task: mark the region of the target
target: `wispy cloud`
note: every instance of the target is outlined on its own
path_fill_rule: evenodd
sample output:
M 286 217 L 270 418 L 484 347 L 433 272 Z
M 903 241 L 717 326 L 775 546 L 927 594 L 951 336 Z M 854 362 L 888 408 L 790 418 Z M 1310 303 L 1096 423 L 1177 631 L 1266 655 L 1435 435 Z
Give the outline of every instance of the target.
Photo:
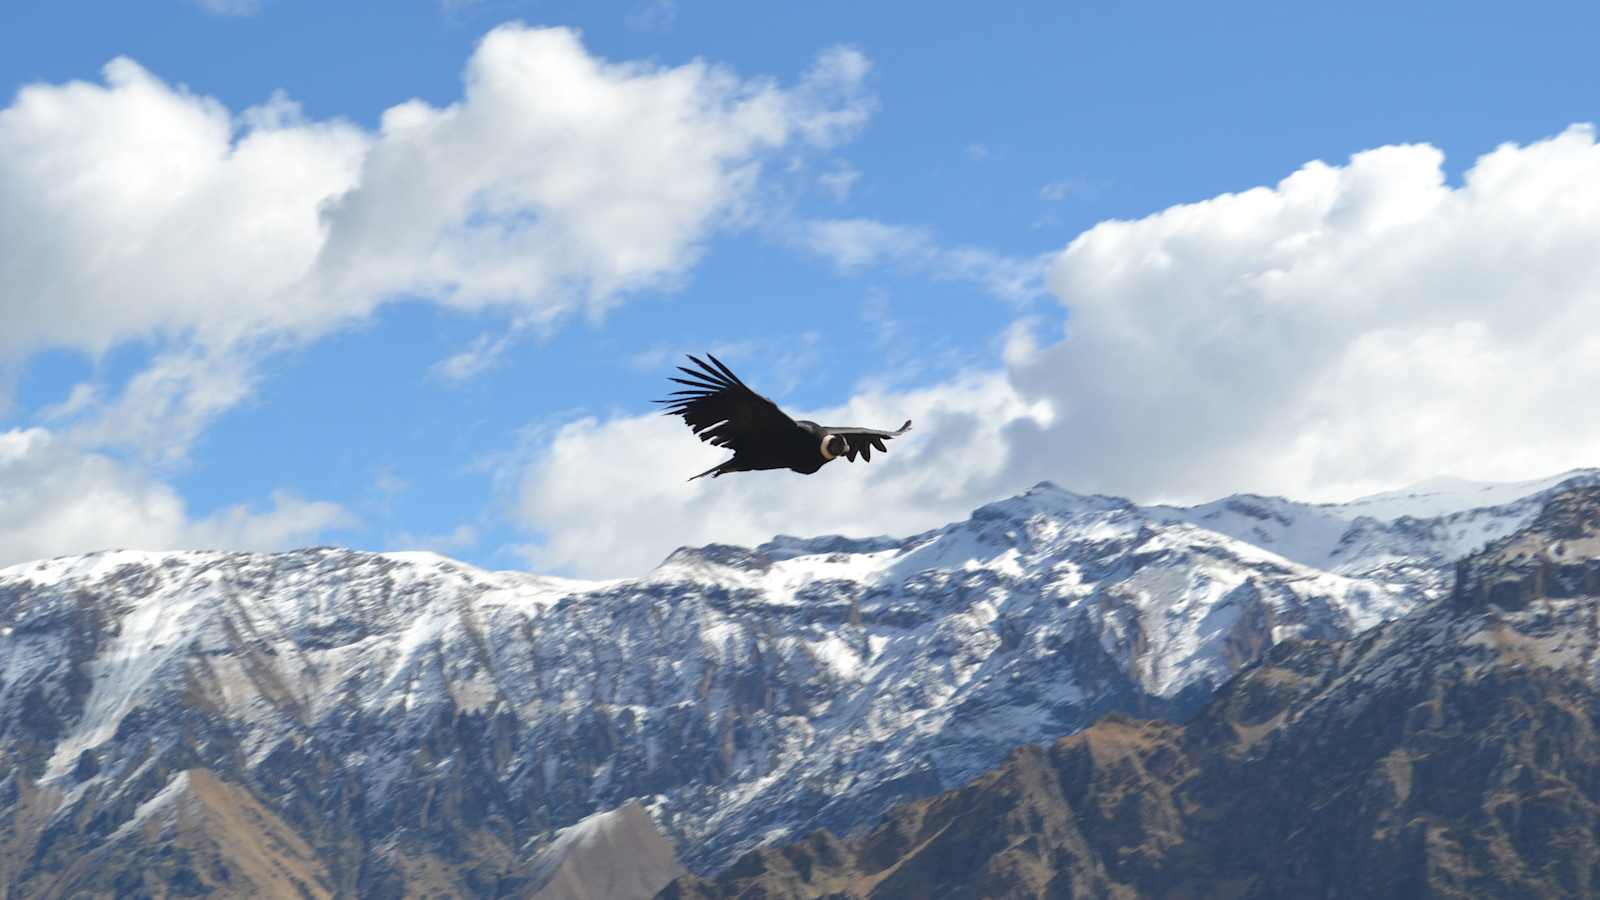
M 635 369 L 648 372 L 667 370 L 683 364 L 688 354 L 699 356 L 707 352 L 730 365 L 759 358 L 779 379 L 770 385 L 771 391 L 780 396 L 800 386 L 807 374 L 821 364 L 821 333 L 812 329 L 796 335 L 710 341 L 704 346 L 669 346 L 661 343 L 630 357 L 629 363 Z
M 430 374 L 445 381 L 459 383 L 471 380 L 497 366 L 504 353 L 516 342 L 518 334 L 513 330 L 482 333 L 477 336 L 469 347 L 433 364 L 429 370 Z
M 415 533 L 404 531 L 398 532 L 386 539 L 385 543 L 390 550 L 427 550 L 439 553 L 459 553 L 470 550 L 479 544 L 481 537 L 481 530 L 473 524 L 462 524 L 447 532 L 437 533 Z
M 928 229 L 884 223 L 867 218 L 812 221 L 801 226 L 801 245 L 831 261 L 843 272 L 857 272 L 873 266 L 888 265 L 938 278 L 976 283 L 993 296 L 1012 302 L 1027 302 L 1043 295 L 1050 255 L 1012 257 L 982 248 L 942 246 Z
M 676 22 L 678 7 L 676 0 L 644 0 L 631 9 L 624 18 L 624 24 L 632 30 L 648 32 L 661 32 L 670 31 Z
M 210 14 L 224 16 L 237 16 L 241 17 L 258 15 L 263 9 L 263 0 L 192 0 L 197 7 Z
M 848 163 L 840 161 L 833 169 L 818 176 L 818 181 L 829 193 L 835 201 L 840 202 L 847 200 L 855 184 L 860 178 L 862 173 Z

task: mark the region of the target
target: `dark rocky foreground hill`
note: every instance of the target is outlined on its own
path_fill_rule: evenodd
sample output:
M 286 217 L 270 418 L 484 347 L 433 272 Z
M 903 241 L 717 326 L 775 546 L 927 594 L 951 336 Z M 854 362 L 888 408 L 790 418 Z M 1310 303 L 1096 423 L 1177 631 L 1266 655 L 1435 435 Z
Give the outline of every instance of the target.
M 1462 562 L 1453 596 L 1348 640 L 1282 642 L 1219 691 L 1199 715 L 1184 725 L 1114 715 L 1048 747 L 1024 746 L 998 769 L 960 789 L 897 808 L 877 826 L 846 841 L 820 830 L 799 841 L 746 854 L 715 879 L 684 877 L 663 891 L 662 898 L 921 897 L 1395 897 L 1582 897 L 1600 894 L 1600 598 L 1600 489 L 1580 488 L 1556 495 L 1530 526 Z

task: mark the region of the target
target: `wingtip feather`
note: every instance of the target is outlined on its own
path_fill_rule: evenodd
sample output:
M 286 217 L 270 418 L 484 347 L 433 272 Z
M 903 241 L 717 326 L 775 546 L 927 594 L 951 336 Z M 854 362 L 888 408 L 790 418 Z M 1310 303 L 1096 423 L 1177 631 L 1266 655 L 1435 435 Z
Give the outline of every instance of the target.
M 689 358 L 704 371 L 699 373 L 690 373 L 697 377 L 711 381 L 722 387 L 734 387 L 736 379 L 731 380 L 715 367 L 696 356 L 689 354 Z M 706 356 L 715 359 L 708 352 Z
M 707 351 L 706 356 L 713 362 L 723 375 L 734 384 L 741 387 L 745 386 L 741 379 L 731 371 L 732 370 L 728 367 L 712 354 Z

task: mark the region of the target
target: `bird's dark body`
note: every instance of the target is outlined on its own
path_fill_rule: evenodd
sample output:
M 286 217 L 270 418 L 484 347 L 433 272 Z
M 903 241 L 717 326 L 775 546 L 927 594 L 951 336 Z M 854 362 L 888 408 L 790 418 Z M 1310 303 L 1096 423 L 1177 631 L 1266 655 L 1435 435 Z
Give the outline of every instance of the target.
M 884 442 L 910 429 L 909 420 L 897 431 L 823 425 L 786 416 L 773 402 L 749 389 L 719 360 L 707 353 L 710 364 L 690 355 L 698 370 L 679 367 L 690 379 L 673 377 L 673 381 L 688 387 L 659 402 L 667 405 L 666 415 L 680 415 L 703 441 L 735 451 L 732 458 L 693 478 L 747 471 L 786 469 L 805 475 L 814 474 L 827 463 L 841 456 L 853 463 L 857 455 L 870 462 L 872 450 L 886 451 Z
M 720 466 L 718 474 L 725 474 L 729 472 L 786 469 L 808 475 L 816 472 L 831 459 L 823 456 L 821 452 L 822 431 L 815 423 L 796 421 L 804 431 L 800 433 L 787 431 L 767 436 L 747 449 L 738 449 L 732 459 Z

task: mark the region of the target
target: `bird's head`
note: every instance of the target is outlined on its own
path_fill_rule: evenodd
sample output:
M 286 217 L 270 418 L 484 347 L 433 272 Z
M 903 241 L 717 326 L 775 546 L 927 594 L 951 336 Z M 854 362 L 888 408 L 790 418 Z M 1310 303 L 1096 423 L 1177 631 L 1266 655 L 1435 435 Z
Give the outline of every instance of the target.
M 842 456 L 847 452 L 847 445 L 844 439 L 838 435 L 824 434 L 822 442 L 822 452 L 825 459 L 831 459 L 835 457 Z

